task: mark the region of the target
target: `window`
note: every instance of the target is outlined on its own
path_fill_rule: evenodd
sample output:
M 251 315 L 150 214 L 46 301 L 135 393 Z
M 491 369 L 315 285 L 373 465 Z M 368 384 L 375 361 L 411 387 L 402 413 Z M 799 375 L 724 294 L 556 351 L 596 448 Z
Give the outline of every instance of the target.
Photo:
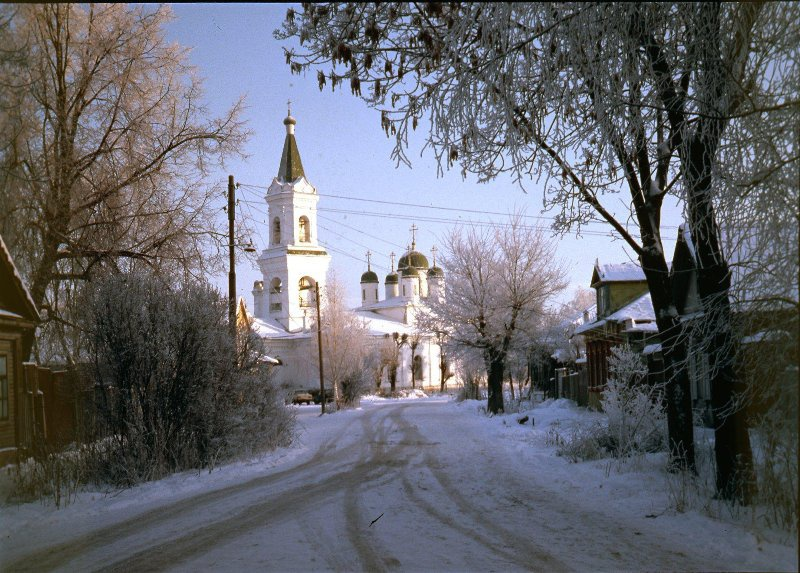
M 418 355 L 417 354 L 413 359 L 414 380 L 424 380 L 424 373 L 422 357 Z
M 301 216 L 299 220 L 299 242 L 310 242 L 310 228 L 309 219 L 305 216 Z
M 7 420 L 9 416 L 9 392 L 7 368 L 7 356 L 0 356 L 0 420 Z
M 280 220 L 277 216 L 273 219 L 272 232 L 272 244 L 280 244 L 281 240 L 281 235 Z
M 605 317 L 608 313 L 609 300 L 608 297 L 608 285 L 602 285 L 597 288 L 597 306 L 598 318 Z
M 365 301 L 366 299 L 366 293 L 365 289 L 362 289 L 362 301 Z
M 278 312 L 282 310 L 281 299 L 282 284 L 280 279 L 276 277 L 271 280 L 270 285 L 269 297 L 270 301 L 270 312 Z
M 310 307 L 315 305 L 315 295 L 314 291 L 315 283 L 313 279 L 309 277 L 302 277 L 299 282 L 299 291 L 300 307 Z

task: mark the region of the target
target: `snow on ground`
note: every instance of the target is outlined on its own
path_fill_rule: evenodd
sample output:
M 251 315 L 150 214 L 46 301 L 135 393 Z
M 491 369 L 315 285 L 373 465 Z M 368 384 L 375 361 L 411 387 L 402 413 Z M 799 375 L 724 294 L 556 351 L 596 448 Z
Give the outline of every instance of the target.
M 414 395 L 402 400 L 365 397 L 360 408 L 320 418 L 318 406 L 296 406 L 299 435 L 295 445 L 248 461 L 230 464 L 210 472 L 188 472 L 119 492 L 85 491 L 64 510 L 42 503 L 0 505 L 0 570 L 19 568 L 20 559 L 52 544 L 65 558 L 40 568 L 95 569 L 98 563 L 135 571 L 137 554 L 165 553 L 165 563 L 146 561 L 150 567 L 182 570 L 255 568 L 275 570 L 536 570 L 798 570 L 796 538 L 762 528 L 746 513 L 734 516 L 718 510 L 713 518 L 702 507 L 679 513 L 673 507 L 687 489 L 664 472 L 664 455 L 653 454 L 625 463 L 607 460 L 573 463 L 556 455 L 549 429 L 589 423 L 601 417 L 566 400 L 548 401 L 522 413 L 487 417 L 481 401 L 456 402 L 444 397 Z M 344 554 L 328 548 L 346 538 L 352 549 Z M 81 552 L 64 549 L 73 537 L 86 547 Z M 269 514 L 281 522 L 278 528 L 265 529 Z M 197 521 L 208 516 L 211 525 L 198 527 Z M 517 421 L 526 414 L 530 419 L 522 426 Z M 200 515 L 190 513 L 194 506 L 203 508 Z

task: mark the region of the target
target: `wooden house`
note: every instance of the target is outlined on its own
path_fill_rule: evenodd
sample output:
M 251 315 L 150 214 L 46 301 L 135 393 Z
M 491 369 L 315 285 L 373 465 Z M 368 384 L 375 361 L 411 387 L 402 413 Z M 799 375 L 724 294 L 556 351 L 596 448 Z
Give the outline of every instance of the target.
M 19 441 L 19 435 L 22 424 L 21 413 L 25 385 L 23 363 L 28 360 L 33 345 L 36 327 L 40 320 L 39 314 L 1 236 L 0 239 L 0 466 L 15 460 Z
M 638 264 L 631 262 L 615 264 L 601 264 L 597 260 L 593 270 L 591 285 L 597 292 L 596 320 L 585 322 L 575 329 L 574 334 L 583 336 L 586 350 L 586 367 L 588 371 L 588 403 L 590 407 L 599 408 L 601 393 L 609 375 L 608 362 L 612 347 L 627 344 L 640 351 L 657 335 L 655 316 L 644 273 Z

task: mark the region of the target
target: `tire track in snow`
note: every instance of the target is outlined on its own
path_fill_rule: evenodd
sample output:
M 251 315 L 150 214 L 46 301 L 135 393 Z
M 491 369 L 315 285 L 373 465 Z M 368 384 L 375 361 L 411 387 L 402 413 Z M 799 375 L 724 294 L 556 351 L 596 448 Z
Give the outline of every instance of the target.
M 503 526 L 495 520 L 488 518 L 490 514 L 487 510 L 480 508 L 460 494 L 449 477 L 440 469 L 440 465 L 430 450 L 425 450 L 422 465 L 434 479 L 442 493 L 451 500 L 460 514 L 467 519 L 467 523 L 462 523 L 456 516 L 445 514 L 423 497 L 414 486 L 407 472 L 402 479 L 404 492 L 415 505 L 445 526 L 458 532 L 472 541 L 476 541 L 507 563 L 515 565 L 524 570 L 567 571 L 569 567 L 538 546 L 532 544 L 530 540 Z M 423 434 L 414 426 L 407 424 L 405 429 L 410 440 L 419 443 L 425 443 Z M 531 563 L 531 558 L 535 559 L 535 563 Z

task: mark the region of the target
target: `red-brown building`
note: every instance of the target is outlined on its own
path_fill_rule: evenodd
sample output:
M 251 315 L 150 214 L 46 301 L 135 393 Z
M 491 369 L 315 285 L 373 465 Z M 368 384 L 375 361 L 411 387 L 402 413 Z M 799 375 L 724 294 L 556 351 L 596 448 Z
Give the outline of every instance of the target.
M 586 351 L 586 367 L 588 371 L 588 403 L 590 407 L 599 408 L 601 395 L 609 375 L 608 362 L 612 347 L 627 344 L 641 352 L 651 338 L 657 336 L 657 327 L 655 323 L 655 316 L 644 273 L 638 264 L 631 262 L 615 264 L 601 264 L 596 260 L 593 272 L 591 283 L 597 294 L 597 315 L 595 321 L 582 324 L 576 328 L 574 334 L 584 336 Z
M 0 466 L 15 461 L 19 442 L 19 435 L 22 422 L 20 409 L 23 402 L 24 377 L 23 364 L 29 358 L 34 340 L 35 330 L 40 318 L 29 292 L 23 282 L 3 241 L 0 236 Z

